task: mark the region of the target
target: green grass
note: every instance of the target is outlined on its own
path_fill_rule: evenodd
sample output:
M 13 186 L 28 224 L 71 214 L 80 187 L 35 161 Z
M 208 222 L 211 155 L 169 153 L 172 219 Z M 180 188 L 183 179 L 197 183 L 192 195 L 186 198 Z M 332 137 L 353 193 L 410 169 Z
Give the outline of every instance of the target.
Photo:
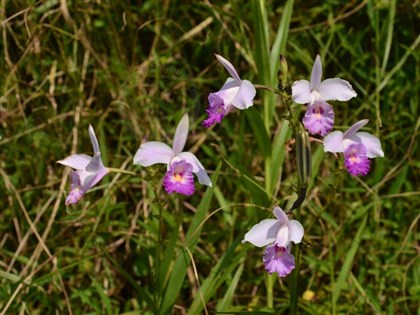
M 241 78 L 277 88 L 277 62 L 280 52 L 287 58 L 290 82 L 308 78 L 317 52 L 322 56 L 324 78 L 337 77 L 350 81 L 359 96 L 347 102 L 332 102 L 336 115 L 336 128 L 342 130 L 363 117 L 371 120 L 366 130 L 380 137 L 386 157 L 373 160 L 370 175 L 354 179 L 342 168 L 342 160 L 324 152 L 320 143 L 312 143 L 312 175 L 306 199 L 301 209 L 301 221 L 305 229 L 299 281 L 299 314 L 417 314 L 420 289 L 418 220 L 420 207 L 419 112 L 419 10 L 413 1 L 287 1 L 283 6 L 274 1 L 251 2 L 113 1 L 4 0 L 0 2 L 1 29 L 0 90 L 0 314 L 203 314 L 208 313 L 289 314 L 290 278 L 267 277 L 262 261 L 263 249 L 240 243 L 245 233 L 259 221 L 270 216 L 274 204 L 288 209 L 296 198 L 297 181 L 295 153 L 285 151 L 292 134 L 284 117 L 288 112 L 287 104 L 269 92 L 258 90 L 254 108 L 228 115 L 220 125 L 208 130 L 201 126 L 209 93 L 219 89 L 228 76 L 212 54 L 219 53 L 235 64 Z M 157 165 L 146 168 L 132 165 L 132 157 L 142 142 L 153 140 L 170 143 L 177 124 L 185 111 L 190 115 L 190 134 L 185 148 L 194 152 L 212 176 L 214 188 L 196 185 L 197 194 L 190 197 L 167 195 L 160 187 L 166 167 Z M 75 152 L 92 154 L 87 130 L 90 123 L 97 133 L 105 166 L 128 169 L 138 175 L 109 174 L 75 206 L 67 207 L 63 203 L 69 190 L 69 171 L 55 162 Z M 310 290 L 315 294 L 311 300 L 304 298 Z

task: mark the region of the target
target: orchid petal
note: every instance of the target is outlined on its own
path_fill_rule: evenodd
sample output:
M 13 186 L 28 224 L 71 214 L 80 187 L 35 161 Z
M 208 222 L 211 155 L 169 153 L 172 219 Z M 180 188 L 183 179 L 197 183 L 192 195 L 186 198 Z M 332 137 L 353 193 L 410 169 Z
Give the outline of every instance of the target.
M 98 151 L 90 161 L 86 167 L 86 171 L 93 173 L 98 172 L 105 168 L 101 159 L 101 155 Z
M 360 141 L 364 146 L 366 150 L 366 155 L 368 158 L 383 157 L 384 157 L 384 153 L 381 146 L 380 140 L 375 136 L 365 132 L 358 132 L 350 139 L 352 140 L 356 140 L 353 138 L 357 137 L 360 138 Z
M 83 154 L 74 154 L 62 160 L 57 161 L 57 163 L 67 166 L 68 166 L 77 170 L 81 170 L 85 168 L 89 163 L 91 159 L 91 157 L 87 155 Z
M 323 141 L 324 147 L 324 151 L 327 152 L 344 152 L 343 139 L 343 133 L 340 131 L 334 131 L 326 136 Z
M 240 84 L 241 80 L 235 68 L 234 67 L 228 60 L 221 56 L 217 54 L 215 54 L 215 55 L 218 60 L 225 68 L 230 74 L 237 83 Z
M 292 96 L 294 101 L 299 104 L 303 104 L 310 103 L 311 101 L 311 92 L 310 85 L 309 81 L 305 80 L 298 80 L 300 81 L 295 81 L 292 86 Z
M 232 105 L 239 109 L 245 109 L 253 105 L 253 100 L 256 94 L 256 90 L 254 86 L 251 82 L 247 80 L 243 80 L 238 91 L 236 96 L 235 97 L 232 102 Z
M 289 239 L 295 243 L 300 243 L 303 237 L 304 233 L 304 229 L 301 223 L 296 220 L 290 220 L 289 223 Z
M 78 172 L 76 171 L 72 171 L 71 174 L 70 190 L 73 190 L 80 186 L 81 186 L 81 180 Z
M 99 171 L 100 172 L 92 173 L 85 172 L 85 174 L 80 174 L 80 177 L 83 177 L 83 183 L 82 181 L 83 189 L 85 192 L 97 184 L 105 175 L 109 173 L 109 170 L 106 168 L 104 168 Z M 85 171 L 80 171 L 83 172 Z
M 344 133 L 343 138 L 350 138 L 359 130 L 370 121 L 368 119 L 364 119 L 364 120 L 359 121 L 354 124 Z
M 174 155 L 174 150 L 170 148 L 167 144 L 161 142 L 153 141 L 151 142 L 147 142 L 142 144 L 134 156 L 133 163 L 146 167 L 158 163 L 168 164 Z
M 175 133 L 172 147 L 175 153 L 176 154 L 181 153 L 185 145 L 187 139 L 189 127 L 189 118 L 188 114 L 184 114 L 177 127 Z
M 212 182 L 205 169 L 201 163 L 193 153 L 189 152 L 182 152 L 175 157 L 181 159 L 185 160 L 193 166 L 193 171 L 197 176 L 199 183 L 207 186 L 212 187 Z
M 273 212 L 278 221 L 282 224 L 285 223 L 287 223 L 289 220 L 286 214 L 280 207 L 276 206 L 273 210 Z
M 94 153 L 95 154 L 99 153 L 100 152 L 99 147 L 98 141 L 95 134 L 93 127 L 90 124 L 89 126 L 89 134 L 91 141 Z
M 279 222 L 275 219 L 265 219 L 260 222 L 252 227 L 251 230 L 246 233 L 242 242 L 242 243 L 249 242 L 258 247 L 262 247 L 274 242 L 279 228 Z
M 226 111 L 232 103 L 238 93 L 240 88 L 240 84 L 237 84 L 237 83 L 234 79 L 230 78 L 228 78 L 222 87 L 219 91 L 214 94 L 216 94 L 223 99 L 224 107 Z
M 290 241 L 290 233 L 289 229 L 288 224 L 282 224 L 279 221 L 279 224 L 281 224 L 278 230 L 276 236 L 275 244 L 281 247 L 286 247 Z
M 319 55 L 317 55 L 313 66 L 311 74 L 310 87 L 311 90 L 316 88 L 317 87 L 318 87 L 321 82 L 322 73 L 322 69 L 321 60 Z
M 332 79 L 327 79 L 321 82 L 317 88 L 317 89 L 323 100 L 327 101 L 330 100 L 347 101 L 358 95 L 353 89 L 349 82 L 338 78 L 334 78 Z

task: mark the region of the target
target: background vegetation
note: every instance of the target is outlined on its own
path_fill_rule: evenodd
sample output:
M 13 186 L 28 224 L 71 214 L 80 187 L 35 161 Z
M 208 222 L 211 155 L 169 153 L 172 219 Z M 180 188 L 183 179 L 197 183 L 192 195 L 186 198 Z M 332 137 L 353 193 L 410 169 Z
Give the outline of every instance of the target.
M 277 54 L 282 52 L 288 60 L 290 81 L 308 78 L 315 55 L 321 54 L 325 77 L 340 77 L 352 83 L 359 96 L 346 103 L 334 103 L 337 129 L 343 129 L 364 117 L 369 119 L 369 131 L 380 137 L 386 158 L 374 159 L 370 175 L 357 179 L 343 171 L 341 160 L 323 152 L 322 145 L 313 142 L 313 174 L 308 195 L 301 212 L 306 234 L 300 278 L 300 313 L 315 314 L 418 314 L 420 283 L 418 222 L 420 205 L 419 114 L 419 4 L 415 1 L 262 1 L 205 1 L 17 0 L 0 2 L 2 40 L 0 64 L 0 314 L 198 314 L 208 312 L 288 313 L 289 278 L 268 277 L 262 265 L 262 249 L 239 243 L 245 233 L 259 220 L 269 217 L 274 204 L 286 208 L 297 198 L 294 152 L 285 150 L 291 135 L 282 117 L 286 110 L 280 100 L 258 91 L 254 108 L 227 116 L 221 124 L 207 131 L 202 125 L 209 92 L 218 90 L 228 75 L 212 55 L 217 52 L 233 62 L 242 78 L 275 86 Z M 194 197 L 164 194 L 160 187 L 165 167 L 154 166 L 147 169 L 132 165 L 132 157 L 142 141 L 155 140 L 170 143 L 179 118 L 187 111 L 192 122 L 186 148 L 196 153 L 213 178 L 214 188 L 198 186 Z M 69 171 L 55 162 L 74 152 L 92 154 L 87 129 L 92 124 L 99 138 L 105 166 L 130 169 L 139 176 L 110 174 L 76 206 L 65 207 Z

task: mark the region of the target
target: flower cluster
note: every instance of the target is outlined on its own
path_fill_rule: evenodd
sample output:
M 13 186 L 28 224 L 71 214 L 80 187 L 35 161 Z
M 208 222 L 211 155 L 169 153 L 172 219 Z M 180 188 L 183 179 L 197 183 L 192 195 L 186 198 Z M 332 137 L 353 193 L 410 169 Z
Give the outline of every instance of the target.
M 306 104 L 306 112 L 302 121 L 305 128 L 310 134 L 324 137 L 323 143 L 325 152 L 344 153 L 344 164 L 350 174 L 354 176 L 367 174 L 370 169 L 370 159 L 384 156 L 379 139 L 375 136 L 359 130 L 368 123 L 367 119 L 357 122 L 345 132 L 333 131 L 335 114 L 333 108 L 327 101 L 348 101 L 357 95 L 348 81 L 337 78 L 328 79 L 321 81 L 322 73 L 321 58 L 317 55 L 312 70 L 310 81 L 302 80 L 294 82 L 292 89 L 292 99 L 299 104 Z M 205 169 L 196 156 L 190 152 L 183 151 L 187 140 L 189 127 L 189 116 L 185 114 L 177 126 L 171 147 L 163 142 L 152 141 L 141 144 L 134 157 L 133 163 L 145 167 L 157 164 L 164 164 L 168 167 L 161 183 L 168 194 L 177 193 L 189 196 L 195 193 L 194 173 L 200 184 L 212 187 L 212 182 Z M 292 243 L 298 244 L 302 241 L 304 229 L 301 223 L 292 219 L 279 207 L 274 207 L 273 212 L 276 219 L 266 219 L 255 225 L 245 234 L 243 243 L 248 242 L 258 247 L 266 247 L 263 258 L 265 268 L 270 274 L 275 272 L 281 277 L 286 277 L 295 267 L 294 257 L 291 253 Z M 222 121 L 226 115 L 236 109 L 243 110 L 253 105 L 256 89 L 250 81 L 241 79 L 233 65 L 223 57 L 216 54 L 217 59 L 231 75 L 218 92 L 210 93 L 208 97 L 209 104 L 206 110 L 208 117 L 202 123 L 204 127 L 208 128 Z M 88 127 L 94 153 L 93 157 L 82 154 L 74 154 L 57 162 L 75 169 L 71 175 L 70 192 L 66 199 L 66 205 L 77 203 L 89 189 L 95 185 L 113 169 L 105 167 L 102 162 L 97 139 L 92 127 Z M 299 122 L 299 129 L 295 129 L 296 139 L 300 195 L 291 208 L 289 214 L 301 205 L 305 198 L 307 186 L 311 172 L 310 151 L 308 134 Z M 287 66 L 282 58 L 282 69 L 287 71 Z M 284 77 L 281 80 L 283 86 L 286 81 Z
M 302 122 L 310 134 L 324 136 L 324 152 L 339 152 L 344 153 L 344 164 L 350 174 L 354 176 L 361 175 L 366 175 L 370 169 L 370 162 L 369 158 L 382 157 L 384 156 L 379 139 L 372 135 L 365 132 L 356 132 L 361 128 L 367 124 L 368 120 L 362 120 L 356 123 L 345 133 L 338 131 L 330 132 L 333 128 L 335 115 L 332 106 L 326 102 L 330 100 L 347 101 L 358 95 L 353 89 L 349 82 L 338 78 L 328 79 L 321 81 L 322 73 L 321 56 L 317 55 L 312 69 L 310 81 L 304 80 L 295 81 L 292 87 L 292 97 L 295 102 L 301 104 L 307 104 L 307 109 Z

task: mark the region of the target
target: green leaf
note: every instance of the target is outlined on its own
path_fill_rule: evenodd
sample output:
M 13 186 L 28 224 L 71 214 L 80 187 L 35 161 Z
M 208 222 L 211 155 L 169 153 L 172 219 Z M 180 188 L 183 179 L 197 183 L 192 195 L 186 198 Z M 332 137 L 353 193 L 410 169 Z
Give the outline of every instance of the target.
M 196 296 L 187 314 L 190 315 L 201 314 L 204 307 L 203 302 L 206 304 L 220 286 L 231 274 L 237 267 L 241 260 L 237 257 L 242 257 L 247 249 L 243 246 L 240 252 L 234 252 L 237 246 L 240 242 L 241 238 L 237 238 L 230 246 L 226 252 L 218 262 L 213 268 L 210 274 L 201 285 L 200 290 Z
M 354 258 L 359 247 L 364 229 L 366 225 L 367 219 L 367 214 L 363 219 L 352 242 L 352 244 L 345 257 L 344 262 L 342 266 L 340 271 L 332 293 L 333 295 L 333 304 L 335 305 L 337 302 L 342 290 L 345 286 L 345 283 L 349 274 Z
M 271 155 L 271 144 L 269 136 L 264 126 L 264 123 L 259 113 L 255 107 L 251 107 L 245 111 L 248 120 L 251 126 L 253 133 L 256 138 L 257 144 L 260 150 L 265 158 L 269 158 Z

